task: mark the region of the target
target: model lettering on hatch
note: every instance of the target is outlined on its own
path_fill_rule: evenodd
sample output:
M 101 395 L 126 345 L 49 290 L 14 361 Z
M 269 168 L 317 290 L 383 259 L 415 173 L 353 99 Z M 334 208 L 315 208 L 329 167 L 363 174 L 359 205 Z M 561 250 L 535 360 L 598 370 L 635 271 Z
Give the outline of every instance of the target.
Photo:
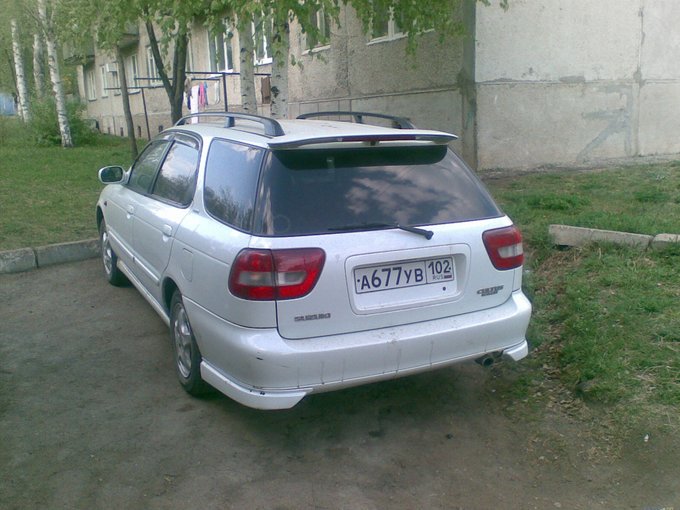
M 505 286 L 501 285 L 497 286 L 481 289 L 476 292 L 482 297 L 486 297 L 498 294 L 498 292 L 504 288 L 504 287 Z
M 330 319 L 331 317 L 331 313 L 322 313 L 318 314 L 314 314 L 294 317 L 294 321 L 297 322 L 317 320 L 324 319 Z

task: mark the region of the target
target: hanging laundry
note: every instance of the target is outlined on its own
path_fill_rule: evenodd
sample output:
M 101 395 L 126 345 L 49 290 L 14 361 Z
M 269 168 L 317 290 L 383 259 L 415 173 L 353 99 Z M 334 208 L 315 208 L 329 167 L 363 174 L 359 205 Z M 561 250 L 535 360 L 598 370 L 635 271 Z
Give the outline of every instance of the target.
M 221 82 L 219 81 L 215 81 L 213 85 L 214 89 L 214 99 L 213 103 L 220 103 L 220 99 L 221 87 L 220 89 Z
M 192 81 L 191 79 L 188 75 L 185 80 L 184 87 L 184 94 L 186 101 L 187 107 L 191 112 L 191 95 Z
M 205 106 L 207 107 L 209 103 L 208 102 L 208 83 L 204 81 L 203 84 L 204 93 L 205 101 Z
M 195 85 L 191 87 L 190 103 L 191 101 L 191 113 L 193 114 L 199 112 L 199 93 L 200 85 Z M 194 118 L 190 120 L 192 124 L 198 122 L 198 118 Z

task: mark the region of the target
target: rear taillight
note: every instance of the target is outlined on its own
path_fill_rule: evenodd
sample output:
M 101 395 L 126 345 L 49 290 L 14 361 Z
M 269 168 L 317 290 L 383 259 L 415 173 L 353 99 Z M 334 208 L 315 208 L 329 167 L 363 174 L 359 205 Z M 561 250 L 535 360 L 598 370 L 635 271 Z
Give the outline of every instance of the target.
M 279 300 L 300 298 L 308 294 L 315 286 L 321 273 L 325 260 L 325 252 L 318 248 L 304 248 L 302 249 L 268 250 L 262 249 L 244 249 L 238 255 L 232 267 L 229 279 L 229 288 L 232 294 L 243 299 L 254 300 Z
M 523 265 L 524 258 L 521 233 L 518 228 L 513 225 L 511 226 L 487 231 L 483 233 L 483 241 L 488 254 L 494 267 L 499 270 L 508 270 L 517 268 Z

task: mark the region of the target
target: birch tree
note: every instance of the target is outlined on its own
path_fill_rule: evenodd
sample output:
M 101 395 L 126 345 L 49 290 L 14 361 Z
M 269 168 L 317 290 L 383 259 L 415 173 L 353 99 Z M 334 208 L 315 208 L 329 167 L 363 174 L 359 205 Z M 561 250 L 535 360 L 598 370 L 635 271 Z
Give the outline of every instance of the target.
M 287 12 L 275 12 L 273 21 L 272 50 L 271 103 L 271 116 L 275 118 L 286 118 L 288 115 L 288 72 L 290 45 L 290 32 L 289 17 Z
M 240 64 L 240 72 L 239 76 L 241 93 L 241 104 L 244 112 L 257 114 L 257 101 L 255 96 L 254 55 L 254 43 L 252 25 L 250 21 L 240 23 L 238 26 L 240 51 L 239 50 Z
M 24 61 L 20 41 L 18 25 L 16 20 L 12 18 L 11 23 L 12 42 L 14 65 L 18 98 L 19 113 L 24 122 L 30 121 L 29 100 L 28 91 L 24 69 Z
M 335 22 L 339 24 L 340 0 L 211 0 L 207 20 L 212 20 L 217 16 L 231 16 L 239 31 L 240 47 L 240 63 L 242 102 L 245 111 L 256 111 L 256 103 L 254 82 L 251 76 L 253 65 L 254 46 L 252 40 L 263 27 L 263 23 L 273 23 L 271 46 L 272 65 L 271 88 L 272 97 L 271 109 L 272 117 L 286 117 L 288 113 L 288 66 L 291 62 L 290 55 L 290 24 L 295 19 L 305 32 L 316 38 L 320 36 L 319 28 L 310 21 L 319 9 L 323 9 Z M 256 34 L 251 33 L 254 25 Z
M 45 89 L 44 82 L 44 73 L 43 68 L 44 56 L 42 39 L 39 33 L 34 33 L 33 50 L 33 71 L 35 90 L 35 95 L 37 99 L 41 99 L 43 97 Z
M 62 143 L 62 147 L 66 148 L 73 147 L 73 143 L 67 113 L 65 97 L 60 72 L 56 39 L 53 29 L 52 21 L 47 11 L 46 0 L 38 0 L 38 12 L 45 39 L 47 51 L 48 64 L 57 113 L 57 117 Z

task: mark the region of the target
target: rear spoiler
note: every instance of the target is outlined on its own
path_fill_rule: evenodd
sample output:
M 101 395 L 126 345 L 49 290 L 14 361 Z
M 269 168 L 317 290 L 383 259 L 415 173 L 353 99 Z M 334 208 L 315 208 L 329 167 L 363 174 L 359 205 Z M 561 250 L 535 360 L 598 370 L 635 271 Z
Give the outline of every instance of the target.
M 441 132 L 414 131 L 410 130 L 407 132 L 401 133 L 379 134 L 346 135 L 328 136 L 313 138 L 303 138 L 296 140 L 271 140 L 268 144 L 271 149 L 293 149 L 305 146 L 312 145 L 340 143 L 366 143 L 372 146 L 375 146 L 382 142 L 403 141 L 412 141 L 427 142 L 438 145 L 444 145 L 459 138 L 455 135 Z

